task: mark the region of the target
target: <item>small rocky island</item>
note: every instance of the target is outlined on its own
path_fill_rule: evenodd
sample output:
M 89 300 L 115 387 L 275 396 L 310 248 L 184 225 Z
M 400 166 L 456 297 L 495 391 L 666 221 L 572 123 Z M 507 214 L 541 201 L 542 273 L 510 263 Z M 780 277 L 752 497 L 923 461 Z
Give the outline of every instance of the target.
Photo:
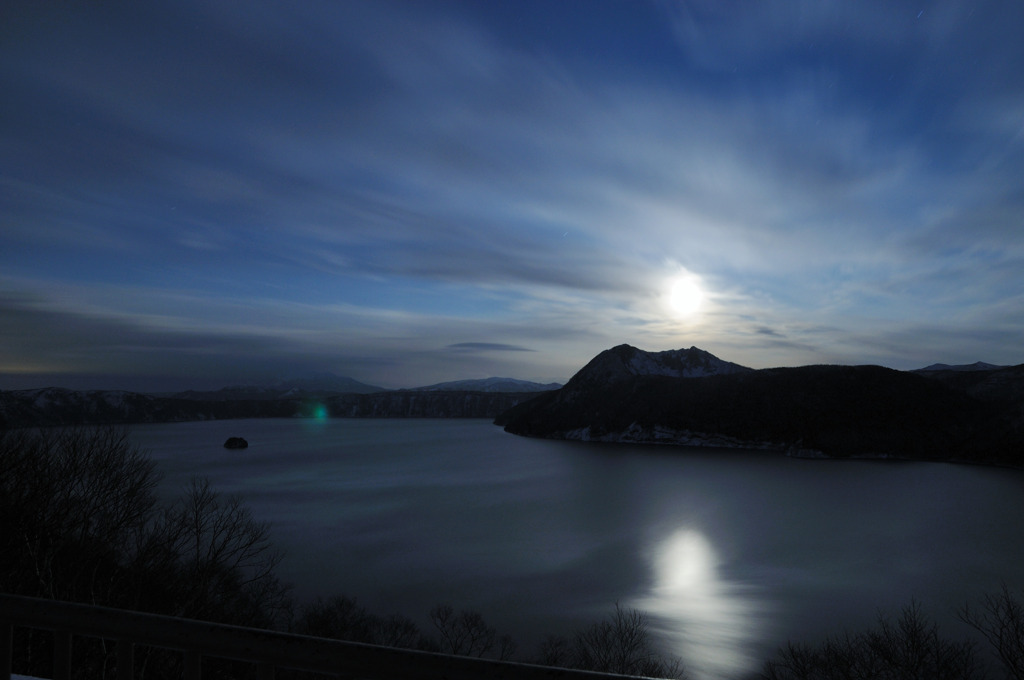
M 244 449 L 248 447 L 248 442 L 244 438 L 240 437 L 229 437 L 224 444 L 224 448 L 231 449 Z

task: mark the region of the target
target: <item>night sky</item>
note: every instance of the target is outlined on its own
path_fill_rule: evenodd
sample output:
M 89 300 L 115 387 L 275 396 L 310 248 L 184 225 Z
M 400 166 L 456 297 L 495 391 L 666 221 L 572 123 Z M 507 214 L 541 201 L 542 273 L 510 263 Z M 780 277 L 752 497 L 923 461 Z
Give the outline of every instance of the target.
M 222 387 L 323 370 L 389 388 L 491 376 L 563 382 L 600 350 L 626 342 L 650 351 L 697 346 L 749 367 L 835 363 L 917 368 L 934 362 L 1019 364 L 1024 355 L 1024 2 L 997 2 L 700 2 L 640 0 L 425 2 L 274 1 L 54 2 L 7 0 L 0 8 L 0 389 L 60 386 L 148 390 Z

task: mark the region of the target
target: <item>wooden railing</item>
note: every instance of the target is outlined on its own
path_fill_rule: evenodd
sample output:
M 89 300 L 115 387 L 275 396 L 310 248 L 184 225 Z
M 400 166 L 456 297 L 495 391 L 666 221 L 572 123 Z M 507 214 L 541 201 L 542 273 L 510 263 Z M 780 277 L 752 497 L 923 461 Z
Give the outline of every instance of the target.
M 116 680 L 132 680 L 135 648 L 140 646 L 176 650 L 183 653 L 184 680 L 201 680 L 203 657 L 243 661 L 256 665 L 258 680 L 273 680 L 277 668 L 309 671 L 362 680 L 607 680 L 624 677 L 591 672 L 392 648 L 289 634 L 116 609 L 4 594 L 0 594 L 0 680 L 11 680 L 14 626 L 54 631 L 53 680 L 69 680 L 72 673 L 72 644 L 75 636 L 116 641 Z

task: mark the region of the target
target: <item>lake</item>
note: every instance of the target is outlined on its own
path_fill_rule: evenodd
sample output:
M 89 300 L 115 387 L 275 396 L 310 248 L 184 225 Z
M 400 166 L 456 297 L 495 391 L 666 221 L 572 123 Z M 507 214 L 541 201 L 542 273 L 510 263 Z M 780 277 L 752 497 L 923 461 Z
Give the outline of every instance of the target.
M 257 519 L 271 522 L 273 539 L 287 554 L 278 571 L 300 600 L 345 593 L 378 614 L 403 613 L 426 627 L 426 613 L 437 602 L 479 611 L 499 632 L 511 634 L 529 654 L 546 633 L 563 634 L 608 615 L 617 603 L 646 610 L 667 650 L 680 656 L 694 678 L 739 678 L 756 671 L 788 639 L 816 642 L 829 633 L 872 626 L 880 609 L 895 613 L 915 597 L 951 638 L 966 634 L 955 618 L 955 609 L 1001 587 L 1024 588 L 1024 474 L 1014 470 L 927 463 L 801 460 L 763 452 L 565 442 L 516 437 L 483 420 L 266 419 L 133 426 L 133 439 L 152 455 L 164 476 L 161 493 L 175 496 L 194 474 L 207 477 L 218 492 L 242 495 Z M 221 446 L 230 435 L 248 439 L 247 450 L 228 450 Z

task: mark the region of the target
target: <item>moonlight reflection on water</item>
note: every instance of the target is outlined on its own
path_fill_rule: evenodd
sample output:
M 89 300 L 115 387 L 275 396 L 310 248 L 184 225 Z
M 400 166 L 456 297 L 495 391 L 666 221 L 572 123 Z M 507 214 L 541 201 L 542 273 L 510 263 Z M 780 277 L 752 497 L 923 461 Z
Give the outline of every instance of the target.
M 958 637 L 956 609 L 1002 587 L 1024 590 L 1019 567 L 1024 561 L 1024 478 L 1019 471 L 925 463 L 805 461 L 760 453 L 565 442 L 513 437 L 485 421 L 271 419 L 134 426 L 135 439 L 152 453 L 164 478 L 161 491 L 174 498 L 193 475 L 205 475 L 222 494 L 242 494 L 258 520 L 271 522 L 274 542 L 288 553 L 278 570 L 301 603 L 319 595 L 347 594 L 377 613 L 423 614 L 439 602 L 481 612 L 490 624 L 518 640 L 528 655 L 547 633 L 567 635 L 604 617 L 616 601 L 647 612 L 664 651 L 680 656 L 694 680 L 748 678 L 787 641 L 814 643 L 826 636 L 873 626 L 880 610 L 893 612 L 915 597 L 951 637 Z M 244 433 L 251 446 L 242 454 L 222 448 L 226 436 Z
M 720 575 L 720 559 L 704 533 L 685 527 L 674 532 L 654 547 L 651 558 L 654 580 L 650 593 L 637 601 L 636 606 L 648 612 L 657 620 L 657 632 L 665 637 L 669 647 L 677 649 L 691 675 L 704 679 L 717 678 L 737 678 L 756 669 L 762 660 L 747 651 L 763 634 L 758 625 L 760 607 L 739 584 L 730 583 Z

